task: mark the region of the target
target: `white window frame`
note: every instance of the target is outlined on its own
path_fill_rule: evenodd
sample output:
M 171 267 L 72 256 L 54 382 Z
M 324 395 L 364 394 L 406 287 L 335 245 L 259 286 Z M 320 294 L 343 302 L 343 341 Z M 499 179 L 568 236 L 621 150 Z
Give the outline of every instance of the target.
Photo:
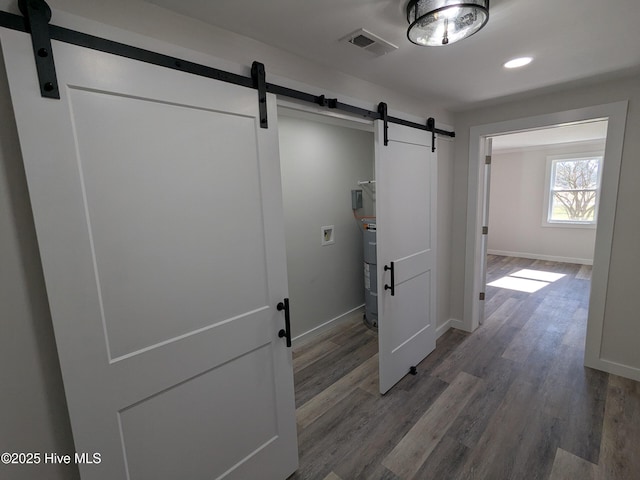
M 601 193 L 601 183 L 604 155 L 602 151 L 594 152 L 568 154 L 547 156 L 547 160 L 544 190 L 544 198 L 542 218 L 542 227 L 548 227 L 573 228 L 589 228 L 594 229 L 597 225 L 598 212 Z M 554 165 L 560 161 L 572 161 L 589 160 L 595 158 L 599 159 L 600 165 L 598 171 L 598 175 L 596 193 L 596 207 L 594 213 L 594 221 L 550 220 L 552 194 L 553 182 L 552 184 Z

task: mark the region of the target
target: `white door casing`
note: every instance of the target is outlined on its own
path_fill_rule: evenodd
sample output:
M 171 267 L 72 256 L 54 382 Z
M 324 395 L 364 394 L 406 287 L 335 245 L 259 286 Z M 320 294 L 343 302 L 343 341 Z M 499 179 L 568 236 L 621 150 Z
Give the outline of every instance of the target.
M 380 392 L 384 394 L 435 348 L 436 288 L 436 200 L 437 172 L 436 154 L 431 152 L 431 135 L 427 132 L 395 124 L 388 124 L 388 146 L 383 143 L 383 121 L 377 121 L 375 131 L 376 209 L 377 232 L 379 361 L 380 365 Z M 391 270 L 384 271 L 385 265 L 390 267 L 392 261 L 394 265 L 394 296 L 384 285 L 391 286 Z
M 482 212 L 482 226 L 481 242 L 482 260 L 480 266 L 480 273 L 482 296 L 479 301 L 479 324 L 484 324 L 485 314 L 485 299 L 487 279 L 487 262 L 488 238 L 490 191 L 491 168 L 492 146 L 492 138 L 484 138 L 484 145 L 485 156 L 484 171 L 483 201 Z
M 61 100 L 41 99 L 29 35 L 0 28 L 0 35 L 19 135 L 76 449 L 79 453 L 100 453 L 100 464 L 79 464 L 83 480 L 245 478 L 283 479 L 298 467 L 291 353 L 277 333 L 285 322 L 275 306 L 287 295 L 287 286 L 275 97 L 268 95 L 269 129 L 260 129 L 256 91 L 54 41 L 53 46 Z

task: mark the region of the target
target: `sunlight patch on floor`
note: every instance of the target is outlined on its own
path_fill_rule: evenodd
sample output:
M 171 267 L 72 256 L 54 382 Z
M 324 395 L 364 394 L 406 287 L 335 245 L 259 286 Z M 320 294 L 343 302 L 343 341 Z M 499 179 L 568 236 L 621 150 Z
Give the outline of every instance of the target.
M 511 274 L 510 276 L 542 281 L 551 283 L 556 281 L 565 276 L 565 274 L 543 271 L 527 269 L 523 269 L 519 271 Z
M 525 269 L 516 272 L 487 284 L 489 286 L 519 291 L 529 293 L 533 293 L 562 278 L 565 274 L 544 271 Z

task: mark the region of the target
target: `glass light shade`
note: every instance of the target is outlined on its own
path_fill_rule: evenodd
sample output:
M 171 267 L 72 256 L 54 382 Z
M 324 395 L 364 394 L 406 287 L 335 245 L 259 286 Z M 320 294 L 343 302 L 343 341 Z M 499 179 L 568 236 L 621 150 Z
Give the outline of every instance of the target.
M 407 7 L 407 19 L 410 24 L 407 34 L 410 41 L 420 46 L 435 46 L 452 44 L 474 34 L 485 25 L 489 17 L 489 0 L 411 0 Z

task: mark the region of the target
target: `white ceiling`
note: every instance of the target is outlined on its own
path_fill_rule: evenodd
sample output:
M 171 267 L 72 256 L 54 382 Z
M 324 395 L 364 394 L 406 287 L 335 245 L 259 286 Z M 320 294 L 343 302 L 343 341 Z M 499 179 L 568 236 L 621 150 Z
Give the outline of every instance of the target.
M 411 44 L 406 37 L 406 0 L 147 0 L 152 3 L 296 54 L 336 70 L 418 97 L 438 98 L 449 109 L 458 110 L 501 97 L 597 76 L 616 75 L 640 68 L 640 0 L 491 0 L 489 23 L 477 34 L 458 43 L 442 47 L 421 47 Z M 381 57 L 375 57 L 351 44 L 339 43 L 339 39 L 362 27 L 399 47 L 396 51 Z M 525 55 L 534 57 L 533 63 L 519 70 L 506 70 L 502 66 L 507 59 Z
M 493 137 L 493 152 L 497 152 L 517 149 L 561 144 L 579 142 L 600 141 L 606 139 L 608 121 L 599 120 L 567 125 L 558 125 L 553 127 L 523 132 L 514 133 L 503 135 Z

